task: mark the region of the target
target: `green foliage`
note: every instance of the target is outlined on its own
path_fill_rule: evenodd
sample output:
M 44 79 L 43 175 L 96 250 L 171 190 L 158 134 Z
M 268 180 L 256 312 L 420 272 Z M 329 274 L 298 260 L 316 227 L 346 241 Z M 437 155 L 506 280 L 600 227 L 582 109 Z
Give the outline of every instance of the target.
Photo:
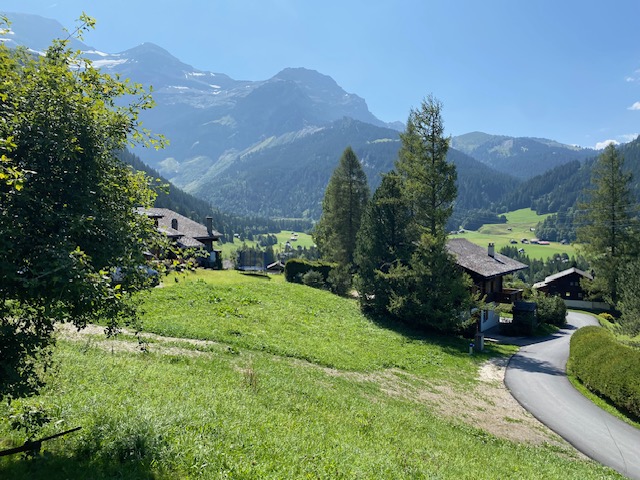
M 514 274 L 517 279 L 531 285 L 544 280 L 546 277 L 570 268 L 575 267 L 584 271 L 588 270 L 589 265 L 581 255 L 569 257 L 566 253 L 555 255 L 544 260 L 537 258 L 532 258 L 524 252 L 519 252 L 520 246 L 511 245 L 500 248 L 499 253 L 519 261 L 529 266 L 529 268 L 518 272 Z
M 29 441 L 35 440 L 40 433 L 43 427 L 51 421 L 51 413 L 41 400 L 37 402 L 18 400 L 11 403 L 9 419 L 12 430 L 22 431 L 26 436 L 26 440 Z
M 423 234 L 417 247 L 413 253 L 408 266 L 397 264 L 390 269 L 388 275 L 395 287 L 391 290 L 388 311 L 398 319 L 414 325 L 436 330 L 442 332 L 462 332 L 472 321 L 469 314 L 476 305 L 470 293 L 472 285 L 469 277 L 463 274 L 456 265 L 454 257 L 446 252 L 443 240 L 435 239 L 428 234 Z
M 361 228 L 358 233 L 355 257 L 358 273 L 356 280 L 356 287 L 362 307 L 380 314 L 385 314 L 392 286 L 385 275 L 394 263 L 402 259 L 408 259 L 411 254 L 411 217 L 407 202 L 402 195 L 402 179 L 394 171 L 383 176 L 381 184 L 375 192 L 364 213 Z
M 359 161 L 351 147 L 347 147 L 341 157 L 338 167 L 334 170 L 326 189 L 322 205 L 322 215 L 315 228 L 314 239 L 323 258 L 339 264 L 348 266 L 353 263 L 356 243 L 356 236 L 361 224 L 361 218 L 369 197 L 369 190 L 366 176 Z
M 23 176 L 20 185 L 0 181 L 0 279 L 0 352 L 0 397 L 17 397 L 30 394 L 40 386 L 39 374 L 45 369 L 54 323 L 67 320 L 80 327 L 98 319 L 109 321 L 110 331 L 115 330 L 119 322 L 135 323 L 135 305 L 129 300 L 132 293 L 147 286 L 149 281 L 136 267 L 145 264 L 144 252 L 152 248 L 157 236 L 152 222 L 136 212 L 136 207 L 151 206 L 154 196 L 147 176 L 134 172 L 117 159 L 114 152 L 133 142 L 161 145 L 162 140 L 150 136 L 138 123 L 138 112 L 153 105 L 151 98 L 141 87 L 103 74 L 68 48 L 68 41 L 55 40 L 44 56 L 35 56 L 23 49 L 11 50 L 0 44 L 0 69 L 3 79 L 0 85 L 0 152 Z M 114 283 L 111 276 L 117 266 L 132 273 L 127 282 Z M 79 32 L 93 25 L 93 20 L 83 16 Z M 121 97 L 127 97 L 131 103 L 122 105 Z
M 445 226 L 453 210 L 453 203 L 457 195 L 456 182 L 457 176 L 455 164 L 447 162 L 447 152 L 449 148 L 449 139 L 444 136 L 444 128 L 441 114 L 442 103 L 430 96 L 421 103 L 420 109 L 411 110 L 407 123 L 406 132 L 400 135 L 402 144 L 396 164 L 396 170 L 403 179 L 403 195 L 408 202 L 415 224 L 428 230 L 433 237 L 445 235 Z
M 313 270 L 308 270 L 302 277 L 302 283 L 307 286 L 315 288 L 324 288 L 325 284 L 323 276 L 319 271 Z
M 537 305 L 537 316 L 539 322 L 545 323 L 561 327 L 566 324 L 567 307 L 561 297 L 554 295 L 550 297 L 536 291 L 530 301 L 534 301 Z
M 615 323 L 615 317 L 609 313 L 605 312 L 601 313 L 600 312 L 599 316 L 606 321 L 610 323 Z
M 602 295 L 606 301 L 615 306 L 618 302 L 620 284 L 619 280 L 621 268 L 627 260 L 638 255 L 638 244 L 637 237 L 640 232 L 640 224 L 638 218 L 638 205 L 630 189 L 632 176 L 624 167 L 624 157 L 613 145 L 609 145 L 595 163 L 592 172 L 592 189 L 587 192 L 587 201 L 579 206 L 583 211 L 580 217 L 581 225 L 577 230 L 578 240 L 582 245 L 586 256 L 595 272 L 594 280 L 585 286 L 592 295 Z
M 640 419 L 640 350 L 622 345 L 605 328 L 591 326 L 582 328 L 572 335 L 568 368 L 587 388 L 597 394 L 606 398 L 619 408 Z
M 305 274 L 312 270 L 319 272 L 322 276 L 323 282 L 327 282 L 330 273 L 334 265 L 322 262 L 310 261 L 298 258 L 288 260 L 285 264 L 285 268 L 284 270 L 285 278 L 288 282 L 297 283 L 302 283 L 302 280 Z
M 397 172 L 385 175 L 364 216 L 356 253 L 358 275 L 356 283 L 362 308 L 418 326 L 444 332 L 457 332 L 464 329 L 469 320 L 469 313 L 476 300 L 471 297 L 469 281 L 446 250 L 446 226 L 456 194 L 456 166 L 447 162 L 448 139 L 444 137 L 440 102 L 429 96 L 422 104 L 420 109 L 411 111 L 405 133 L 401 135 L 402 145 L 396 165 Z
M 341 296 L 347 295 L 351 289 L 353 278 L 349 267 L 341 265 L 336 265 L 330 270 L 327 280 L 330 290 L 334 293 Z
M 620 300 L 618 306 L 622 314 L 618 322 L 624 333 L 633 336 L 640 334 L 640 259 L 635 258 L 621 268 L 619 287 Z

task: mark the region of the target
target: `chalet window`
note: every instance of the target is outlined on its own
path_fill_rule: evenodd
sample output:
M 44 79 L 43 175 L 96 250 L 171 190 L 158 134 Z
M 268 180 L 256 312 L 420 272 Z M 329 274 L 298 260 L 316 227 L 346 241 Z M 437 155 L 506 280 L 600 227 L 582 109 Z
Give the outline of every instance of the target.
M 566 292 L 565 295 L 566 297 L 570 297 L 571 293 L 570 295 L 570 292 Z

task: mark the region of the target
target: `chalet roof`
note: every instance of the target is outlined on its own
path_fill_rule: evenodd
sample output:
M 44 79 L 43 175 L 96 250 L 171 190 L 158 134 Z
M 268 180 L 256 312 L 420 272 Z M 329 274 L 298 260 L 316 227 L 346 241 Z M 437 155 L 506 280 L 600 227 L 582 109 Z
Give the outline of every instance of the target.
M 579 269 L 575 267 L 573 267 L 546 277 L 544 281 L 539 282 L 533 285 L 535 289 L 544 287 L 550 283 L 563 277 L 573 274 L 577 274 L 581 276 L 590 280 L 594 280 L 593 279 L 592 275 Z
M 177 243 L 184 247 L 204 247 L 203 241 L 216 241 L 221 237 L 220 233 L 213 229 L 209 232 L 206 226 L 192 220 L 169 209 L 163 208 L 150 208 L 148 209 L 139 209 L 139 213 L 144 214 L 158 221 L 158 230 L 171 238 L 177 238 Z
M 493 256 L 489 256 L 489 250 L 485 247 L 479 246 L 463 238 L 456 238 L 447 240 L 447 250 L 456 257 L 456 263 L 466 270 L 486 278 L 491 278 L 508 274 L 527 268 L 527 265 L 501 254 L 495 252 Z

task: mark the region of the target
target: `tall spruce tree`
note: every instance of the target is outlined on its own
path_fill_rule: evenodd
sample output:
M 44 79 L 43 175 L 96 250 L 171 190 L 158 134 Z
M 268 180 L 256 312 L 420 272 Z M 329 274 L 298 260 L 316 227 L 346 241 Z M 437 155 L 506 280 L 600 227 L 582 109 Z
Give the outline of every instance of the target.
M 327 186 L 322 204 L 323 210 L 322 215 L 315 229 L 314 238 L 322 257 L 346 267 L 350 267 L 353 263 L 357 232 L 360 227 L 362 215 L 369 198 L 369 190 L 366 175 L 357 157 L 351 147 L 347 147 L 340 158 L 339 164 L 334 171 Z
M 632 174 L 624 169 L 624 157 L 613 145 L 609 145 L 599 157 L 593 167 L 591 180 L 592 188 L 586 192 L 587 201 L 580 205 L 581 214 L 578 219 L 581 225 L 577 230 L 577 239 L 581 246 L 595 273 L 594 281 L 584 284 L 592 296 L 601 296 L 613 305 L 617 305 L 619 294 L 619 280 L 621 267 L 638 254 L 637 236 L 640 231 L 638 220 L 638 206 L 630 189 Z
M 393 287 L 386 275 L 395 263 L 410 258 L 413 247 L 410 241 L 411 236 L 408 232 L 411 225 L 411 218 L 408 206 L 402 194 L 403 179 L 393 171 L 383 176 L 380 186 L 376 190 L 363 215 L 361 227 L 358 233 L 355 260 L 358 272 L 356 283 L 361 305 L 364 309 L 371 310 L 379 314 L 385 313 Z
M 466 321 L 462 311 L 468 311 L 473 302 L 469 287 L 469 279 L 456 267 L 454 258 L 447 252 L 445 225 L 451 213 L 456 194 L 456 167 L 447 161 L 448 140 L 444 135 L 440 102 L 430 96 L 421 105 L 419 109 L 411 111 L 406 130 L 401 136 L 402 144 L 395 172 L 385 177 L 366 213 L 358 240 L 357 259 L 359 270 L 358 283 L 361 305 L 415 325 L 443 331 L 454 331 L 460 329 Z

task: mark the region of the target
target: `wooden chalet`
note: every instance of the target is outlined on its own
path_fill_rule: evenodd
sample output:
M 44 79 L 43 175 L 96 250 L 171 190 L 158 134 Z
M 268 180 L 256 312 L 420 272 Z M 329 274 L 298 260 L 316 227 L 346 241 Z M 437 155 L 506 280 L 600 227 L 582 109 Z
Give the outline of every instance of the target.
M 220 251 L 214 249 L 214 243 L 223 235 L 214 229 L 212 223 L 212 217 L 206 217 L 205 224 L 201 224 L 192 220 L 169 209 L 163 208 L 149 208 L 147 209 L 140 209 L 139 213 L 146 215 L 153 220 L 158 230 L 172 240 L 179 247 L 185 249 L 189 248 L 202 249 L 209 253 L 209 257 L 200 260 L 201 266 L 209 267 L 213 267 L 220 264 Z
M 473 282 L 473 292 L 485 296 L 487 303 L 513 303 L 522 299 L 522 290 L 518 289 L 503 288 L 503 277 L 529 267 L 527 265 L 495 252 L 495 247 L 493 243 L 489 243 L 488 248 L 481 247 L 463 238 L 448 239 L 447 249 L 456 259 L 456 264 L 469 274 Z M 496 325 L 499 325 L 499 315 L 490 310 L 482 312 L 481 321 L 479 327 L 481 332 Z
M 594 277 L 589 273 L 581 270 L 575 267 L 573 267 L 546 277 L 544 281 L 539 282 L 533 285 L 533 288 L 547 295 L 555 295 L 560 296 L 568 307 L 594 309 L 609 309 L 609 305 L 601 301 L 593 300 L 587 300 L 587 295 L 582 287 L 581 282 L 585 280 L 592 281 Z

